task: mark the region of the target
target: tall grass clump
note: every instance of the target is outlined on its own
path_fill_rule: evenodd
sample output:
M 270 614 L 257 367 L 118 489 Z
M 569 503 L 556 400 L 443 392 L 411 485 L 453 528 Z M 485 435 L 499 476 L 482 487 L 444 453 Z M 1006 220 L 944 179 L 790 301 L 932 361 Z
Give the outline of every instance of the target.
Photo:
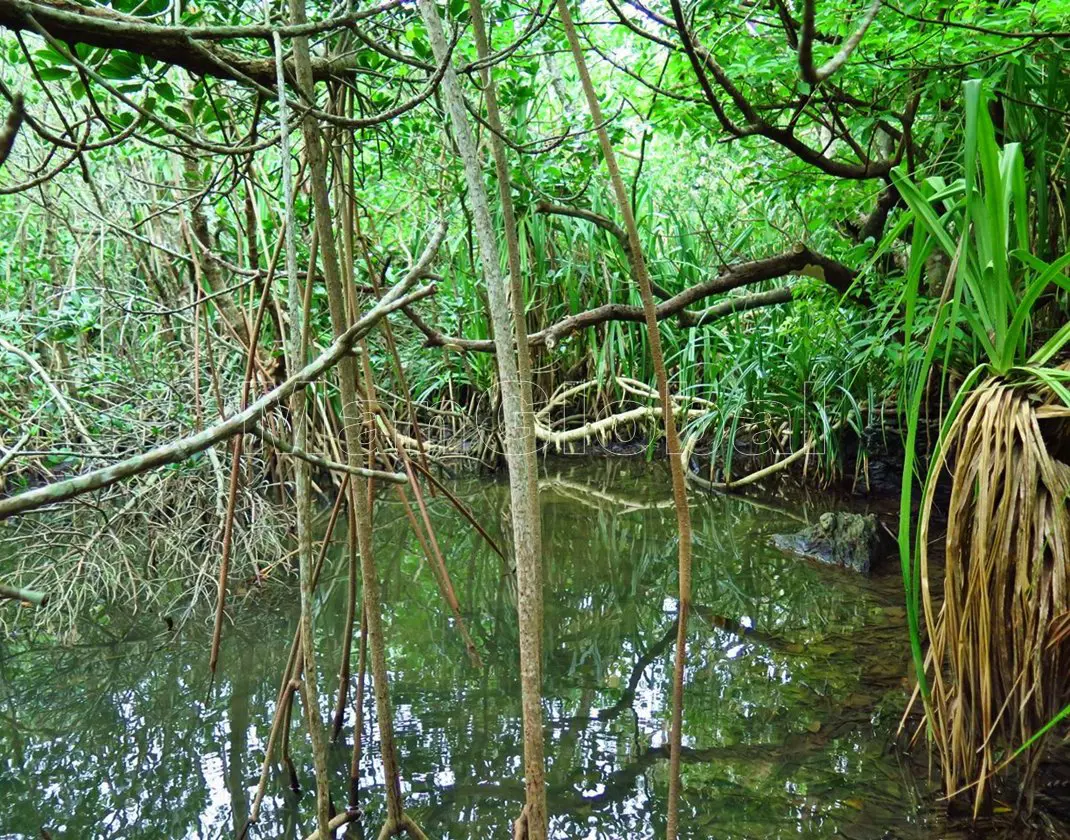
M 1070 692 L 1070 513 L 1070 465 L 1066 461 L 1070 437 L 1070 367 L 1057 361 L 1070 338 L 1070 324 L 1045 337 L 1032 332 L 1039 305 L 1053 286 L 1070 287 L 1065 275 L 1070 254 L 1047 264 L 1033 254 L 1025 163 L 1018 143 L 998 144 L 980 81 L 966 82 L 963 176 L 950 184 L 935 176 L 916 183 L 899 170 L 892 176 L 910 211 L 886 238 L 887 243 L 913 225 L 909 268 L 905 279 L 906 335 L 912 336 L 919 307 L 918 290 L 926 260 L 941 251 L 951 262 L 921 360 L 903 364 L 908 436 L 900 515 L 900 544 L 912 647 L 929 735 L 937 750 L 948 796 L 972 798 L 975 816 L 991 800 L 994 780 L 1012 766 L 1027 809 L 1030 805 L 1045 733 L 1065 714 Z M 918 463 L 918 427 L 932 384 L 958 344 L 974 342 L 980 357 L 948 406 L 924 478 L 916 531 L 911 530 L 914 473 Z M 950 477 L 943 587 L 931 586 L 930 543 L 937 485 Z

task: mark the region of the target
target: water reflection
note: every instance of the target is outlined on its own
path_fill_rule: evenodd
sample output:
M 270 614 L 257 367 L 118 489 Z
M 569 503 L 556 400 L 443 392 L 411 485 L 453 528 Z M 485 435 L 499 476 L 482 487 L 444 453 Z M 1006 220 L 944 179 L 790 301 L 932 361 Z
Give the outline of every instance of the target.
M 797 528 L 805 508 L 757 506 L 731 497 L 695 500 L 694 599 L 684 725 L 682 826 L 684 837 L 926 837 L 924 796 L 886 745 L 901 705 L 906 663 L 896 581 L 868 581 L 787 557 L 768 545 L 769 535 Z M 221 675 L 208 696 L 208 626 L 186 626 L 176 638 L 149 619 L 128 622 L 125 641 L 101 639 L 64 649 L 8 639 L 0 665 L 0 836 L 58 838 L 232 838 L 247 816 L 297 615 L 296 587 L 276 586 L 245 601 L 225 634 Z M 552 465 L 541 485 L 547 560 L 545 703 L 551 836 L 558 838 L 651 838 L 663 835 L 675 612 L 676 548 L 668 478 L 661 468 L 609 461 L 576 467 Z M 429 503 L 440 543 L 485 669 L 475 670 L 400 510 L 387 500 L 379 508 L 377 529 L 403 786 L 414 816 L 432 837 L 481 839 L 506 836 L 523 799 L 515 597 L 510 571 L 441 496 Z M 272 778 L 255 836 L 297 838 L 313 826 L 312 797 L 293 794 L 282 773 Z M 319 645 L 325 688 L 336 678 L 346 588 L 343 564 L 337 556 L 320 591 Z M 367 819 L 348 835 L 375 837 L 381 818 L 381 783 L 369 695 L 361 783 Z M 454 487 L 498 540 L 503 540 L 504 485 L 470 480 Z M 332 751 L 338 805 L 344 803 L 351 727 Z M 292 745 L 300 782 L 311 782 L 306 735 L 295 725 Z

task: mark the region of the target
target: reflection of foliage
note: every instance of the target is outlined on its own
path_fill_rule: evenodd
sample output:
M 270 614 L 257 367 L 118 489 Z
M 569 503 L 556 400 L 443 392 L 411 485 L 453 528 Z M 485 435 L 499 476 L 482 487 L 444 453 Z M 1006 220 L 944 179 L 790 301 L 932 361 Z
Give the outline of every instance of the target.
M 767 546 L 765 534 L 792 527 L 792 520 L 726 497 L 696 503 L 696 611 L 692 620 L 685 728 L 686 836 L 832 836 L 844 825 L 861 838 L 909 817 L 898 806 L 913 788 L 883 751 L 888 722 L 871 723 L 878 701 L 899 679 L 873 663 L 889 647 L 879 591 L 865 581 L 779 555 Z M 276 643 L 293 632 L 293 604 L 281 601 L 243 607 L 224 645 L 223 677 L 207 702 L 206 635 L 192 628 L 176 643 L 162 637 L 64 649 L 15 642 L 4 653 L 0 699 L 7 724 L 0 741 L 8 758 L 0 785 L 5 803 L 0 832 L 36 832 L 46 824 L 56 837 L 145 837 L 228 836 L 244 818 L 271 718 L 285 650 Z M 547 553 L 546 686 L 549 797 L 555 831 L 562 836 L 651 837 L 663 830 L 665 732 L 670 691 L 675 568 L 671 509 L 580 505 L 547 491 L 543 502 Z M 412 804 L 433 836 L 479 838 L 503 835 L 522 796 L 514 588 L 501 562 L 439 497 L 431 509 L 441 540 L 463 607 L 487 665 L 473 671 L 409 531 L 390 502 L 380 506 L 378 528 L 399 749 Z M 610 464 L 571 473 L 572 484 L 625 494 L 634 502 L 656 503 L 661 473 Z M 269 789 L 261 836 L 296 836 L 309 822 L 309 797 L 294 803 L 280 778 Z M 333 674 L 341 642 L 330 634 L 344 605 L 344 575 L 340 561 L 322 589 L 324 676 Z M 471 484 L 460 488 L 483 522 L 493 529 L 505 495 L 503 485 Z M 372 826 L 380 806 L 370 758 L 361 777 Z M 294 739 L 295 758 L 306 785 L 311 776 L 304 734 Z M 347 750 L 335 748 L 335 790 L 342 791 Z M 365 715 L 365 738 L 372 738 L 370 699 Z M 856 636 L 863 628 L 874 645 L 860 646 Z

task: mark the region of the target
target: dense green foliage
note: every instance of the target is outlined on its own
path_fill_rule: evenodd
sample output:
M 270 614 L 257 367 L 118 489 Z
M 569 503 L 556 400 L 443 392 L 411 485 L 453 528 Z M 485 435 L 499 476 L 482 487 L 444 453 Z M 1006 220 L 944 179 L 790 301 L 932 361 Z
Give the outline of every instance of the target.
M 902 282 L 922 284 L 914 332 L 927 335 L 935 280 L 903 274 L 907 242 L 892 242 L 879 262 L 868 259 L 887 226 L 863 227 L 889 188 L 893 164 L 908 177 L 952 182 L 962 174 L 962 80 L 977 78 L 993 93 L 1000 138 L 1021 145 L 1026 208 L 1019 229 L 1042 260 L 1061 253 L 1065 235 L 1067 85 L 1060 84 L 1062 39 L 1045 36 L 1069 25 L 1062 4 L 957 3 L 939 24 L 920 2 L 883 7 L 846 64 L 831 78 L 813 86 L 800 73 L 799 22 L 775 1 L 763 9 L 704 2 L 689 10 L 698 47 L 708 49 L 736 95 L 711 80 L 725 120 L 711 108 L 671 27 L 672 10 L 625 6 L 625 27 L 611 8 L 584 8 L 582 25 L 616 143 L 630 166 L 634 201 L 653 278 L 670 295 L 717 275 L 719 267 L 784 252 L 800 241 L 862 273 L 847 299 L 816 280 L 795 280 L 795 303 L 739 314 L 700 328 L 663 324 L 677 393 L 714 400 L 716 407 L 684 433 L 708 433 L 719 459 L 729 462 L 740 434 L 792 450 L 816 433 L 828 469 L 854 471 L 854 445 L 842 451 L 843 433 L 880 427 L 896 388 L 903 337 Z M 74 156 L 53 180 L 5 198 L 4 331 L 9 338 L 35 345 L 96 409 L 90 418 L 107 440 L 166 436 L 191 425 L 189 307 L 166 318 L 154 313 L 192 304 L 187 239 L 178 229 L 183 206 L 203 209 L 213 249 L 231 263 L 264 269 L 279 232 L 278 156 L 272 147 L 250 156 L 212 152 L 273 136 L 275 103 L 240 84 L 178 69 L 147 54 L 81 45 L 72 57 L 61 43 L 7 38 L 5 92 L 23 89 L 43 132 L 24 127 L 6 176 L 12 188 L 43 159 L 46 126 L 85 113 L 93 145 L 136 124 L 132 140 Z M 531 333 L 595 305 L 638 303 L 619 242 L 587 221 L 537 212 L 542 201 L 613 215 L 598 172 L 597 147 L 581 114 L 574 71 L 555 48 L 562 38 L 552 15 L 544 25 L 522 7 L 492 6 L 495 47 L 529 36 L 496 70 L 511 161 Z M 421 247 L 426 224 L 440 206 L 452 220 L 435 297 L 419 307 L 424 319 L 447 336 L 486 340 L 488 320 L 459 171 L 445 152 L 433 98 L 388 122 L 352 132 L 353 145 L 337 147 L 338 195 L 354 202 L 358 235 L 349 254 L 356 283 L 368 285 L 368 269 Z M 616 375 L 653 381 L 641 332 L 634 323 L 612 321 L 567 336 L 552 349 L 536 348 L 537 390 L 546 399 L 562 382 L 597 381 L 577 413 L 591 419 L 635 403 L 616 384 Z M 423 63 L 431 56 L 419 20 L 400 8 L 369 29 L 334 86 L 337 103 L 347 89 L 355 113 L 372 114 L 419 90 L 419 69 L 389 58 L 396 49 Z M 420 406 L 491 414 L 494 368 L 489 354 L 422 349 L 420 332 L 396 323 L 409 388 Z M 3 405 L 12 428 L 38 423 L 44 448 L 60 415 L 38 387 L 6 377 Z M 163 4 L 119 5 L 111 8 L 162 23 L 176 13 L 185 26 L 254 24 L 259 12 L 209 3 L 165 13 Z M 823 2 L 816 6 L 815 66 L 830 57 L 864 17 L 859 3 Z M 978 358 L 977 342 L 955 343 L 940 353 L 960 379 Z M 384 344 L 370 348 L 387 393 L 403 392 Z M 318 335 L 328 331 L 325 289 L 314 283 L 311 303 Z M 244 366 L 240 355 L 220 352 L 216 372 L 230 383 Z M 1065 319 L 1065 295 L 1058 295 L 1039 313 L 1044 324 Z M 235 45 L 236 54 L 269 56 L 263 40 L 245 38 Z M 261 344 L 271 354 L 278 317 L 265 325 Z M 474 60 L 471 42 L 462 35 L 455 59 Z M 196 156 L 193 170 L 160 146 Z M 323 38 L 324 49 L 342 49 L 347 35 Z M 308 230 L 308 201 L 299 194 L 296 210 Z M 202 353 L 202 388 L 211 380 L 211 358 Z M 467 9 L 451 5 L 452 22 L 465 27 Z M 223 268 L 221 289 L 245 282 Z M 250 309 L 256 297 L 248 287 L 236 295 Z M 311 20 L 329 18 L 326 10 L 309 9 Z M 258 227 L 248 228 L 250 198 Z M 287 299 L 281 278 L 274 299 Z M 134 382 L 136 396 L 115 385 Z M 8 369 L 25 370 L 9 354 Z

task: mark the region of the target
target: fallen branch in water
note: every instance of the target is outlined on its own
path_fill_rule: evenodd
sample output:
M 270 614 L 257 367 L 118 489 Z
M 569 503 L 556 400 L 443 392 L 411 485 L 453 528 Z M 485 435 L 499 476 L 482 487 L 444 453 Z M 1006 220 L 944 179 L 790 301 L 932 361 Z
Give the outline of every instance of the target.
M 755 471 L 737 480 L 731 480 L 727 482 L 716 482 L 705 479 L 688 469 L 686 475 L 689 481 L 704 489 L 719 491 L 727 491 L 750 485 L 779 472 L 785 469 L 809 453 L 815 444 L 812 438 L 799 449 L 780 460 L 764 468 Z M 686 466 L 689 460 L 695 439 L 685 447 L 682 457 Z
M 180 462 L 236 434 L 248 432 L 264 414 L 319 378 L 336 364 L 389 313 L 431 294 L 435 287 L 428 285 L 409 291 L 419 277 L 423 275 L 444 237 L 446 228 L 442 222 L 424 252 L 405 277 L 380 299 L 378 303 L 332 343 L 322 354 L 280 385 L 257 400 L 246 409 L 224 421 L 199 433 L 137 455 L 101 469 L 26 492 L 0 501 L 0 520 L 50 504 L 65 501 L 159 467 Z
M 659 406 L 641 406 L 613 414 L 572 429 L 557 432 L 545 424 L 553 408 L 566 404 L 569 399 L 598 385 L 595 379 L 561 389 L 550 397 L 547 403 L 535 416 L 536 439 L 559 448 L 564 444 L 596 437 L 603 439 L 619 426 L 646 419 L 661 419 L 663 409 Z M 715 407 L 715 403 L 705 399 L 674 394 L 670 396 L 676 414 L 690 418 L 703 416 Z M 626 377 L 616 377 L 617 384 L 626 393 L 640 398 L 655 400 L 659 399 L 659 393 L 644 382 Z M 688 408 L 689 404 L 703 405 L 706 409 Z
M 596 437 L 604 437 L 621 425 L 647 419 L 661 419 L 663 409 L 659 406 L 641 406 L 626 411 L 607 416 L 599 420 L 590 422 L 579 427 L 559 432 L 555 432 L 537 423 L 535 429 L 537 439 L 559 448 L 564 444 Z M 708 412 L 698 409 L 686 410 L 686 416 L 691 417 L 702 416 Z M 679 410 L 675 413 L 684 413 Z

